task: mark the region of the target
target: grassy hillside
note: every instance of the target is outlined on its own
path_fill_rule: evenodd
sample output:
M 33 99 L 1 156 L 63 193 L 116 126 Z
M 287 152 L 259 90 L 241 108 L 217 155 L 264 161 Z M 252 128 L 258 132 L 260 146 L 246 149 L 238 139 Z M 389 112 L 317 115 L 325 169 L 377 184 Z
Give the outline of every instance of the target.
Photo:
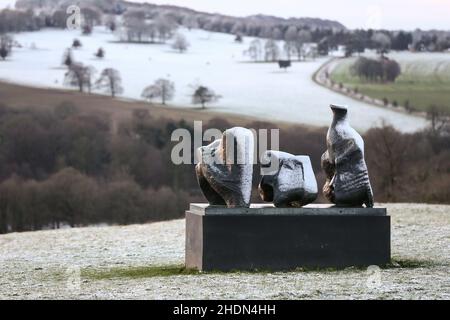
M 152 117 L 157 118 L 163 117 L 175 121 L 184 120 L 188 122 L 197 121 L 207 121 L 224 115 L 217 112 L 212 113 L 207 110 L 202 110 L 196 107 L 188 108 L 180 108 L 165 106 L 155 103 L 150 104 L 142 101 L 115 99 L 101 95 L 80 93 L 72 90 L 50 89 L 46 89 L 30 87 L 4 82 L 0 82 L 0 103 L 11 108 L 24 109 L 31 106 L 37 108 L 51 110 L 57 106 L 65 102 L 70 102 L 77 106 L 83 112 L 97 112 L 108 113 L 114 123 L 121 120 L 130 119 L 134 111 L 143 109 L 148 110 Z M 238 126 L 250 121 L 251 117 L 239 116 L 235 116 L 227 114 L 226 119 Z
M 396 101 L 400 105 L 404 105 L 407 100 L 412 107 L 421 111 L 426 111 L 431 105 L 435 105 L 447 109 L 450 114 L 450 54 L 419 54 L 404 53 L 388 55 L 401 64 L 402 73 L 394 83 L 368 83 L 351 74 L 351 67 L 357 58 L 355 57 L 344 59 L 336 66 L 331 75 L 332 80 L 349 88 L 358 88 L 359 92 L 371 97 L 379 99 L 387 98 L 390 103 Z

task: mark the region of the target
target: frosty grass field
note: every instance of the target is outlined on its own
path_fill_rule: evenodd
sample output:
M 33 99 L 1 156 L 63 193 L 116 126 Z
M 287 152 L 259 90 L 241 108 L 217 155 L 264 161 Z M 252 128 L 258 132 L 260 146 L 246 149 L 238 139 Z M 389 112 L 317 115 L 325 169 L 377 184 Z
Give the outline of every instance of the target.
M 295 63 L 287 72 L 279 70 L 277 63 L 250 63 L 243 53 L 248 47 L 251 38 L 245 38 L 242 44 L 235 43 L 232 35 L 195 30 L 180 29 L 179 32 L 184 33 L 191 45 L 187 53 L 181 54 L 171 50 L 170 41 L 166 44 L 133 44 L 117 43 L 118 37 L 102 27 L 98 27 L 91 36 L 81 36 L 79 29 L 75 31 L 47 29 L 41 31 L 15 34 L 15 38 L 23 47 L 15 49 L 12 56 L 6 61 L 0 63 L 0 80 L 8 81 L 35 86 L 60 88 L 64 86 L 63 80 L 65 69 L 62 65 L 62 57 L 66 48 L 70 47 L 74 38 L 81 39 L 83 47 L 73 52 L 75 60 L 94 67 L 99 74 L 103 68 L 112 67 L 118 69 L 122 75 L 124 91 L 122 98 L 141 99 L 141 93 L 145 86 L 162 77 L 171 79 L 176 85 L 176 95 L 170 105 L 192 108 L 191 100 L 192 84 L 199 83 L 210 87 L 223 97 L 218 103 L 208 106 L 208 110 L 246 115 L 273 121 L 285 121 L 310 125 L 328 126 L 332 117 L 328 107 L 330 103 L 347 104 L 350 108 L 350 120 L 355 128 L 362 131 L 385 122 L 393 125 L 401 131 L 408 132 L 420 129 L 426 125 L 426 121 L 422 118 L 368 105 L 333 92 L 314 83 L 311 78 L 313 74 L 327 59 L 322 58 L 307 62 Z M 105 48 L 106 59 L 100 60 L 93 56 L 99 47 Z
M 340 270 L 308 270 L 292 272 L 258 273 L 205 273 L 187 272 L 183 269 L 185 240 L 185 220 L 178 220 L 140 225 L 82 228 L 16 233 L 0 235 L 0 298 L 7 299 L 450 299 L 450 261 L 449 240 L 450 224 L 448 212 L 450 206 L 417 204 L 378 204 L 386 207 L 392 219 L 392 266 L 380 270 L 379 281 L 374 286 L 368 285 L 370 273 L 365 269 L 351 268 Z

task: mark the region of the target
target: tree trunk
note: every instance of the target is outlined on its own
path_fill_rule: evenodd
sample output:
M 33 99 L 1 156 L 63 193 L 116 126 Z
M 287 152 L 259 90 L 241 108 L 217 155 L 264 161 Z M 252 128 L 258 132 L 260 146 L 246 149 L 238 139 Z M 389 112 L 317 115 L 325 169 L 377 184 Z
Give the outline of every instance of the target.
M 6 214 L 3 209 L 2 211 L 1 209 L 0 218 L 0 234 L 2 234 L 7 233 L 8 227 L 8 223 L 7 219 Z

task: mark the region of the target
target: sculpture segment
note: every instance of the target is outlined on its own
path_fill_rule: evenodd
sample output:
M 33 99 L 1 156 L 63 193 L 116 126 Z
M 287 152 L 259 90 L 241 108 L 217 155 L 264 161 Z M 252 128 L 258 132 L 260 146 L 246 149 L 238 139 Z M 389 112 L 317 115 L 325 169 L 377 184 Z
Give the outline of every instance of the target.
M 196 166 L 196 171 L 198 182 L 202 191 L 210 205 L 225 205 L 230 208 L 235 207 L 249 207 L 252 187 L 254 144 L 254 139 L 253 134 L 250 130 L 239 127 L 226 130 L 222 135 L 222 139 L 213 141 L 210 145 L 201 147 L 197 150 L 199 162 Z
M 263 166 L 263 176 L 259 185 L 259 192 L 263 201 L 269 202 L 273 202 L 276 207 L 301 207 L 312 202 L 317 198 L 318 190 L 317 184 L 309 156 L 297 156 L 283 152 L 269 150 L 264 153 L 263 158 L 267 164 Z M 276 168 L 274 170 L 268 168 Z
M 322 155 L 321 164 L 327 179 L 323 189 L 324 196 L 331 202 L 339 206 L 360 206 L 373 207 L 373 195 L 366 164 L 364 158 L 364 142 L 362 138 L 349 124 L 347 117 L 348 110 L 345 106 L 331 105 L 331 109 L 333 113 L 333 121 L 327 133 L 327 151 Z

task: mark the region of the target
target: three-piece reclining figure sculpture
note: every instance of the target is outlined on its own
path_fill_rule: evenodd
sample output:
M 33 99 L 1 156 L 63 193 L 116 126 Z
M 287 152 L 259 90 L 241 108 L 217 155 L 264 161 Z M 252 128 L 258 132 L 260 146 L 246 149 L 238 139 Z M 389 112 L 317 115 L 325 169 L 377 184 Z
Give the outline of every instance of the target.
M 254 147 L 253 134 L 249 129 L 236 127 L 225 131 L 221 139 L 198 149 L 200 162 L 196 166 L 196 171 L 199 184 L 210 205 L 225 205 L 230 208 L 235 207 L 250 207 L 253 172 Z M 364 158 L 364 143 L 362 138 L 349 124 L 347 118 L 347 108 L 342 106 L 330 105 L 333 115 L 333 121 L 327 133 L 327 149 L 321 159 L 321 166 L 326 175 L 326 181 L 323 187 L 323 194 L 332 203 L 338 206 L 360 206 L 373 207 L 373 196 L 366 164 Z M 277 207 L 302 207 L 316 200 L 318 193 L 317 184 L 309 156 L 298 156 L 283 152 L 269 150 L 262 155 L 262 177 L 258 187 L 261 198 L 266 202 L 272 202 Z

